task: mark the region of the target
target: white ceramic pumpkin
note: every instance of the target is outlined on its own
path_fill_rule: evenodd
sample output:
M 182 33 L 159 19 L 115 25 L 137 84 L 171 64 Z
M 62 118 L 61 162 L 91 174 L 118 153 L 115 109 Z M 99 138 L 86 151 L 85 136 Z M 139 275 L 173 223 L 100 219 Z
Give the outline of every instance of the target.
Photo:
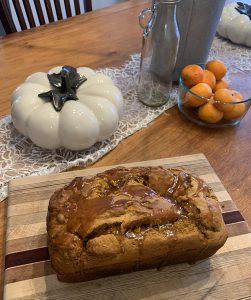
M 242 14 L 239 13 L 236 9 L 237 6 L 238 8 L 238 3 L 231 3 L 226 5 L 225 6 L 222 13 L 222 14 L 217 30 L 218 34 L 223 37 L 228 39 L 237 44 L 240 44 L 245 45 L 251 47 L 251 21 L 248 15 Z
M 12 103 L 11 115 L 13 123 L 17 130 L 25 136 L 30 138 L 35 144 L 43 148 L 52 149 L 63 147 L 72 150 L 82 150 L 91 146 L 97 142 L 109 138 L 117 128 L 122 113 L 123 105 L 123 97 L 120 91 L 114 84 L 110 78 L 102 74 L 96 74 L 92 69 L 85 67 L 79 67 L 76 72 L 81 76 L 85 76 L 88 79 L 77 89 L 76 94 L 79 100 L 68 100 L 64 105 L 60 111 L 56 111 L 51 102 L 38 96 L 38 94 L 46 92 L 53 89 L 48 80 L 46 73 L 40 72 L 31 74 L 21 85 L 16 88 L 11 97 Z M 63 67 L 55 67 L 48 72 L 48 74 L 59 73 Z

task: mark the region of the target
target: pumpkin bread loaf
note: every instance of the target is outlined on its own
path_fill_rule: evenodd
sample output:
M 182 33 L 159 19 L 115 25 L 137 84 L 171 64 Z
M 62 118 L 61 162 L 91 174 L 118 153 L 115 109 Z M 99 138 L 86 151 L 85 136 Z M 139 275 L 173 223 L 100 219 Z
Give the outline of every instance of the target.
M 211 188 L 199 178 L 185 171 L 178 169 L 167 169 L 160 167 L 147 167 L 125 168 L 118 167 L 99 174 L 91 178 L 76 178 L 69 185 L 54 193 L 50 200 L 47 219 L 48 243 L 52 266 L 57 273 L 59 280 L 67 282 L 83 281 L 111 275 L 164 266 L 184 262 L 192 263 L 198 260 L 207 258 L 215 253 L 225 242 L 227 238 L 227 233 L 218 201 Z

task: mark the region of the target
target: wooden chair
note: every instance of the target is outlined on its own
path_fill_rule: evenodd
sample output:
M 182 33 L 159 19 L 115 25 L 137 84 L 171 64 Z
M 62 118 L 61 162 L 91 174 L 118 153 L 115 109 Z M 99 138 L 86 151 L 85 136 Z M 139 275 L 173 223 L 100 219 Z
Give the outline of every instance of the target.
M 5 30 L 7 34 L 12 33 L 17 31 L 10 9 L 10 1 L 12 1 L 17 17 L 21 30 L 23 30 L 37 26 L 34 19 L 33 12 L 31 7 L 30 0 L 0 0 L 0 19 Z M 92 11 L 92 0 L 74 0 L 74 6 L 76 15 L 81 14 L 80 6 L 80 2 L 83 2 L 85 12 Z M 39 22 L 39 26 L 45 24 L 45 19 L 41 4 L 41 0 L 34 0 L 34 3 Z M 53 14 L 53 11 L 50 0 L 44 0 L 47 16 L 50 23 L 56 21 Z M 59 20 L 63 19 L 62 9 L 60 4 L 60 0 L 52 0 L 54 3 L 57 19 Z M 70 4 L 70 0 L 64 0 L 65 11 L 67 18 L 72 16 L 71 8 Z M 24 14 L 20 3 L 22 2 L 28 22 L 29 28 L 26 23 Z

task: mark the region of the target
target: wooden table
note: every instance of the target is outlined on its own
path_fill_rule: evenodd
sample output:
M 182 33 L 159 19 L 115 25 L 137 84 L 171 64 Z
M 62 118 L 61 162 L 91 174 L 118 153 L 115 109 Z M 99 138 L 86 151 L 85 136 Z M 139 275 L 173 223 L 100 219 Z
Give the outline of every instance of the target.
M 148 6 L 149 1 L 145 0 L 127 1 L 121 4 L 56 23 L 10 35 L 0 40 L 0 84 L 1 88 L 0 109 L 0 115 L 7 115 L 10 111 L 10 95 L 13 89 L 25 79 L 27 75 L 35 71 L 46 71 L 56 65 L 68 64 L 75 66 L 87 65 L 93 68 L 112 66 L 120 66 L 132 53 L 140 51 L 142 31 L 139 27 L 137 17 L 142 8 Z M 94 164 L 95 167 L 116 164 L 190 154 L 201 153 L 205 154 L 246 220 L 251 226 L 250 194 L 251 188 L 251 153 L 250 149 L 251 137 L 251 112 L 249 112 L 239 126 L 227 129 L 212 129 L 199 127 L 188 121 L 179 113 L 175 106 L 159 117 L 147 128 L 141 130 L 125 140 L 114 150 Z M 0 204 L 0 235 L 3 246 L 4 230 L 4 219 L 6 200 Z

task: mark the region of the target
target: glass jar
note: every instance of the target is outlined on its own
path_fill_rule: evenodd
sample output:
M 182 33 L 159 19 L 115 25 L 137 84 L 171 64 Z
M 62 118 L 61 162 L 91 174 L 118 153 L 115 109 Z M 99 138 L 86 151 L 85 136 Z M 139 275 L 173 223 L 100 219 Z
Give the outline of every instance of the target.
M 175 67 L 180 37 L 179 30 L 176 18 L 176 5 L 181 0 L 152 0 L 152 8 L 147 8 L 142 11 L 139 17 L 139 22 L 143 30 L 143 36 L 141 56 L 140 71 L 138 90 L 138 97 L 140 101 L 146 105 L 155 107 L 163 105 L 169 100 L 172 87 L 172 75 Z M 144 18 L 147 13 L 152 13 L 145 27 L 143 23 Z

